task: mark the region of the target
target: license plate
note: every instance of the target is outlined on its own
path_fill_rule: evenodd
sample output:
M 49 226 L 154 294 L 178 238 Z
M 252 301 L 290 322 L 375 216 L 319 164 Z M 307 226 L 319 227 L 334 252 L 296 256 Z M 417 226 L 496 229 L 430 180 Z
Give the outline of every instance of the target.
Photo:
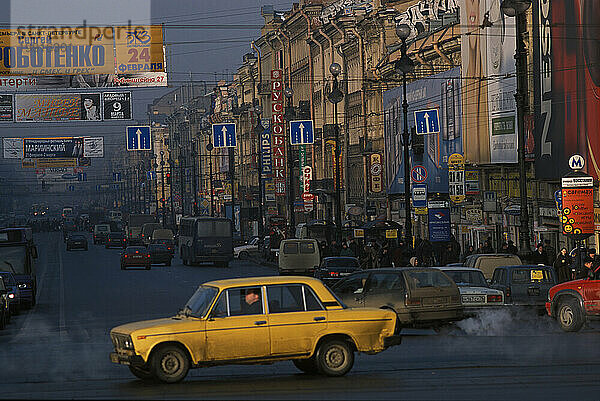
M 133 256 L 133 259 L 142 259 L 142 256 Z
M 353 273 L 347 272 L 343 272 L 338 275 L 343 276 L 347 276 Z
M 485 296 L 473 295 L 466 295 L 462 296 L 462 302 L 465 303 L 484 303 L 485 301 Z
M 533 296 L 539 296 L 540 294 L 540 289 L 538 288 L 528 288 L 528 295 Z

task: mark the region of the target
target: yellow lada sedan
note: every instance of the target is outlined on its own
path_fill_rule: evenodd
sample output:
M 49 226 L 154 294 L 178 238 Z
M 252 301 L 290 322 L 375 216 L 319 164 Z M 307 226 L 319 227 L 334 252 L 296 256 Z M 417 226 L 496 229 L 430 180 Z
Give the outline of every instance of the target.
M 200 286 L 184 307 L 175 317 L 125 324 L 112 329 L 110 335 L 116 351 L 109 354 L 112 362 L 127 365 L 134 375 L 142 379 L 154 379 L 172 384 L 184 379 L 189 369 L 227 364 L 250 364 L 292 360 L 296 367 L 305 372 L 336 376 L 344 375 L 353 367 L 355 352 L 374 354 L 400 342 L 400 336 L 395 336 L 396 314 L 390 310 L 364 308 L 356 309 L 348 308 L 317 279 L 306 277 L 279 276 L 233 279 L 208 282 Z

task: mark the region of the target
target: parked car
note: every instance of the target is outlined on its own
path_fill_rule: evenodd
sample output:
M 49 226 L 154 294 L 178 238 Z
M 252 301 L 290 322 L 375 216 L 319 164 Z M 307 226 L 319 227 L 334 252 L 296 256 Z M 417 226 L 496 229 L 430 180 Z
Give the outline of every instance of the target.
M 127 240 L 125 232 L 110 232 L 107 236 L 105 243 L 105 248 L 107 249 L 115 247 L 118 247 L 124 249 L 127 247 Z
M 17 280 L 15 278 L 12 272 L 4 271 L 0 271 L 0 277 L 3 281 L 7 289 L 7 294 L 9 301 L 9 305 L 10 313 L 13 315 L 19 314 L 22 304 L 21 295 Z
M 4 283 L 3 277 L 0 277 L 0 329 L 2 329 L 9 323 L 11 314 L 10 309 L 10 305 L 9 292 L 8 288 Z
M 458 287 L 444 272 L 434 268 L 416 268 L 404 267 L 402 268 L 372 269 L 358 272 L 344 278 L 332 287 L 332 291 L 347 305 L 351 307 L 369 307 L 391 309 L 397 314 L 399 327 L 438 327 L 446 323 L 463 319 L 463 308 Z
M 547 313 L 552 317 L 556 319 L 563 331 L 572 332 L 576 332 L 580 330 L 587 321 L 600 319 L 600 277 L 597 275 L 586 278 L 562 283 L 552 287 L 548 293 L 548 299 L 545 305 Z
M 146 247 L 140 246 L 128 246 L 121 254 L 121 270 L 124 270 L 128 267 L 144 267 L 148 270 L 152 269 L 151 268 L 151 256 Z
M 245 244 L 240 246 L 234 247 L 234 258 L 246 259 L 252 255 L 255 255 L 259 253 L 259 237 L 253 237 Z
M 439 268 L 455 282 L 459 289 L 461 296 L 461 301 L 464 307 L 465 314 L 471 314 L 476 311 L 482 309 L 488 309 L 492 307 L 502 307 L 504 304 L 504 293 L 499 290 L 491 288 L 485 278 L 483 272 L 479 269 L 460 266 L 445 266 Z
M 510 254 L 474 254 L 469 256 L 465 259 L 464 266 L 477 268 L 483 271 L 486 280 L 490 280 L 494 273 L 495 268 L 500 266 L 521 265 L 522 263 L 521 259 L 516 255 Z
M 110 231 L 110 225 L 108 224 L 98 224 L 94 226 L 93 237 L 93 244 L 104 244 L 108 235 Z
M 190 368 L 205 367 L 227 364 L 250 363 L 260 364 L 291 360 L 300 371 L 340 377 L 352 369 L 355 351 L 374 355 L 399 342 L 402 338 L 393 335 L 397 317 L 391 311 L 371 308 L 359 309 L 346 308 L 318 279 L 304 277 L 252 277 L 209 282 L 201 285 L 180 312 L 174 317 L 127 324 L 112 329 L 110 335 L 115 349 L 110 355 L 111 362 L 128 365 L 135 377 L 173 383 L 184 379 Z
M 317 241 L 313 239 L 286 239 L 281 241 L 279 250 L 278 263 L 279 275 L 293 274 L 298 275 L 308 275 L 313 276 L 320 263 L 320 253 Z
M 153 264 L 159 264 L 163 263 L 167 266 L 171 266 L 173 256 L 166 246 L 163 244 L 150 244 L 147 248 L 148 253 L 150 254 L 151 262 Z
M 66 244 L 66 250 L 69 251 L 75 249 L 82 249 L 87 251 L 88 249 L 88 243 L 87 239 L 84 235 L 80 234 L 71 234 L 68 238 Z
M 330 286 L 334 284 L 342 278 L 347 276 L 361 269 L 359 260 L 354 257 L 324 257 L 319 267 L 315 272 L 313 276 L 323 281 L 326 285 Z
M 553 268 L 549 266 L 537 265 L 522 265 L 518 266 L 502 266 L 495 269 L 491 282 L 491 288 L 500 290 L 504 293 L 505 299 L 505 303 L 510 305 L 527 306 L 533 307 L 543 313 L 548 295 L 549 289 L 556 284 L 556 280 Z

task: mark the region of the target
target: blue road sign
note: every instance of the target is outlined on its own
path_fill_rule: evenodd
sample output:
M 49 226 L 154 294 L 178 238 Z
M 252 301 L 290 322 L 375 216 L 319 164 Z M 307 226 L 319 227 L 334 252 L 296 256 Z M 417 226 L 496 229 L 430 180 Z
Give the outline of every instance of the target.
M 429 208 L 428 214 L 429 240 L 432 242 L 439 242 L 450 241 L 451 237 L 450 212 L 450 208 L 434 208 L 436 209 Z
M 429 109 L 425 110 L 414 111 L 415 118 L 416 130 L 417 135 L 435 134 L 440 132 L 439 113 L 438 109 Z
M 295 145 L 314 144 L 314 135 L 313 120 L 299 120 L 297 121 L 290 121 L 290 144 Z
M 233 123 L 227 123 L 223 124 L 212 124 L 213 140 L 213 145 L 215 148 L 232 147 L 236 147 L 236 125 Z
M 427 170 L 424 166 L 419 165 L 415 166 L 411 169 L 411 178 L 413 182 L 418 183 L 424 183 L 427 178 L 428 174 Z
M 150 126 L 128 126 L 126 130 L 127 134 L 127 151 L 152 150 L 151 143 L 151 135 Z
M 412 187 L 412 193 L 413 207 L 417 208 L 422 208 L 427 207 L 427 184 L 414 184 Z

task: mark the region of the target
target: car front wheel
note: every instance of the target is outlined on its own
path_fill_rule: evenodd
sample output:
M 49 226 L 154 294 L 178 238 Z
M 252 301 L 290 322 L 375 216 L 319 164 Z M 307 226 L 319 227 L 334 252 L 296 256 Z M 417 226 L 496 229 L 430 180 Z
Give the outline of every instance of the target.
M 570 332 L 576 332 L 580 330 L 583 325 L 584 320 L 581 309 L 576 299 L 572 298 L 568 298 L 560 303 L 558 308 L 557 315 L 557 319 L 560 326 L 563 331 Z
M 331 340 L 323 343 L 319 348 L 317 355 L 317 365 L 320 372 L 325 375 L 330 376 L 343 376 L 352 368 L 354 361 L 354 354 L 348 343 L 340 340 Z
M 182 349 L 176 346 L 168 345 L 160 348 L 154 353 L 151 359 L 151 371 L 156 378 L 161 381 L 167 383 L 176 383 L 184 379 L 188 372 L 190 363 L 188 357 Z
M 154 380 L 154 378 L 150 371 L 140 367 L 132 366 L 130 364 L 129 368 L 132 374 L 138 378 L 147 381 Z

